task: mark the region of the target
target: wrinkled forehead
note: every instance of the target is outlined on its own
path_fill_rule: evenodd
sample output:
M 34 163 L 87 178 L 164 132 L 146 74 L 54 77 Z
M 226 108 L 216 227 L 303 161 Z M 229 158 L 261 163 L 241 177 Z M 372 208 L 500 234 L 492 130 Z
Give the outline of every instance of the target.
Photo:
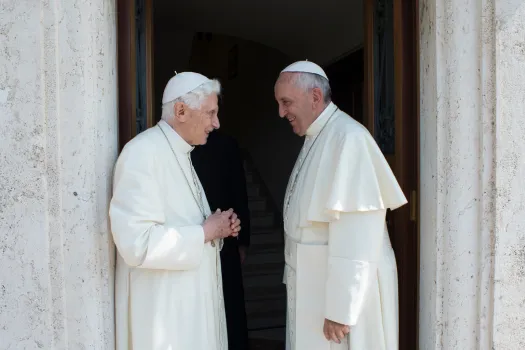
M 274 89 L 275 93 L 278 98 L 283 96 L 288 97 L 303 95 L 304 91 L 300 87 L 296 85 L 296 80 L 297 74 L 293 73 L 285 72 L 286 73 L 281 73 L 275 84 Z
M 294 85 L 297 77 L 297 73 L 288 72 L 284 72 L 280 74 L 277 80 L 275 86 L 280 85 L 284 86 L 289 85 Z
M 213 93 L 205 97 L 202 104 L 202 108 L 207 110 L 216 109 L 218 108 L 218 95 Z

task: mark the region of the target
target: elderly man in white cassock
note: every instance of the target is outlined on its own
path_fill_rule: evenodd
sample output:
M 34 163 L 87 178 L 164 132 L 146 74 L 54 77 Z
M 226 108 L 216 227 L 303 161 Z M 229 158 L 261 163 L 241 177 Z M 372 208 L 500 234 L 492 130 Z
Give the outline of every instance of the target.
M 164 90 L 162 120 L 155 126 L 138 135 L 123 148 L 116 165 L 113 196 L 110 206 L 111 229 L 118 252 L 116 278 L 116 350 L 228 350 L 219 253 L 224 238 L 237 235 L 240 229 L 240 222 L 233 210 L 211 213 L 204 191 L 191 163 L 190 153 L 196 145 L 205 144 L 209 133 L 219 127 L 218 108 L 219 82 L 189 71 L 172 77 Z
M 399 208 L 407 201 L 383 155 L 368 130 L 331 102 L 331 92 L 328 79 L 321 67 L 309 61 L 299 61 L 285 68 L 279 76 L 274 89 L 280 116 L 287 119 L 297 135 L 306 137 L 290 178 L 285 198 L 284 215 L 285 237 L 285 276 L 288 298 L 287 325 L 287 350 L 398 350 L 398 309 L 396 264 L 385 223 L 386 210 Z

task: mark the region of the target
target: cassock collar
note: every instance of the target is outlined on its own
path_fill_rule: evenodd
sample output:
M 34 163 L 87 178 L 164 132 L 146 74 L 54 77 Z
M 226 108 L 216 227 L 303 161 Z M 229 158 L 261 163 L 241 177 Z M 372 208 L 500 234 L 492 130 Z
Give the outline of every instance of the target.
M 160 120 L 158 126 L 163 130 L 167 137 L 171 145 L 176 152 L 186 153 L 190 153 L 194 148 L 194 147 L 187 143 L 170 125 L 163 120 Z
M 330 103 L 317 118 L 310 126 L 307 130 L 306 133 L 307 136 L 312 136 L 317 135 L 328 121 L 333 112 L 336 110 L 337 106 L 332 102 L 330 102 Z

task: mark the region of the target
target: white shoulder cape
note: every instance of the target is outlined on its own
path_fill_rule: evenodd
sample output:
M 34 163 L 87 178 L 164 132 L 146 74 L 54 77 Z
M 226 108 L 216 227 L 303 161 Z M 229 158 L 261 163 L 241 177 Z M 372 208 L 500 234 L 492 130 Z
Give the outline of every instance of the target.
M 301 218 L 301 222 L 309 221 L 326 222 L 337 220 L 341 212 L 356 212 L 386 209 L 395 209 L 407 203 L 406 199 L 393 173 L 375 141 L 366 128 L 340 110 L 328 123 L 325 130 L 320 134 L 317 143 L 312 166 L 305 182 L 313 185 L 305 218 Z

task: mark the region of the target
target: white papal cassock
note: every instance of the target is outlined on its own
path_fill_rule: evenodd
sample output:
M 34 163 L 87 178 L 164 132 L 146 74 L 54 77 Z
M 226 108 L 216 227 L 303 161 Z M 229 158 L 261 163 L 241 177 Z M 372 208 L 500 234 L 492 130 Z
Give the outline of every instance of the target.
M 284 207 L 285 241 L 285 280 L 288 297 L 287 324 L 287 350 L 396 350 L 398 346 L 398 308 L 396 264 L 385 223 L 386 209 L 394 209 L 406 203 L 406 199 L 384 157 L 367 129 L 331 103 L 308 129 L 304 144 L 290 178 Z M 342 344 L 330 343 L 323 337 L 324 318 L 351 326 L 349 336 Z
M 227 350 L 227 342 L 219 252 L 219 242 L 204 244 L 203 215 L 194 195 L 199 188 L 206 215 L 210 215 L 210 210 L 200 183 L 193 174 L 189 156 L 193 147 L 188 144 L 165 122 L 161 121 L 158 125 L 140 134 L 127 144 L 118 159 L 115 172 L 113 196 L 110 207 L 111 228 L 118 252 L 116 278 L 116 316 L 117 350 Z M 178 154 L 179 165 L 174 153 Z

